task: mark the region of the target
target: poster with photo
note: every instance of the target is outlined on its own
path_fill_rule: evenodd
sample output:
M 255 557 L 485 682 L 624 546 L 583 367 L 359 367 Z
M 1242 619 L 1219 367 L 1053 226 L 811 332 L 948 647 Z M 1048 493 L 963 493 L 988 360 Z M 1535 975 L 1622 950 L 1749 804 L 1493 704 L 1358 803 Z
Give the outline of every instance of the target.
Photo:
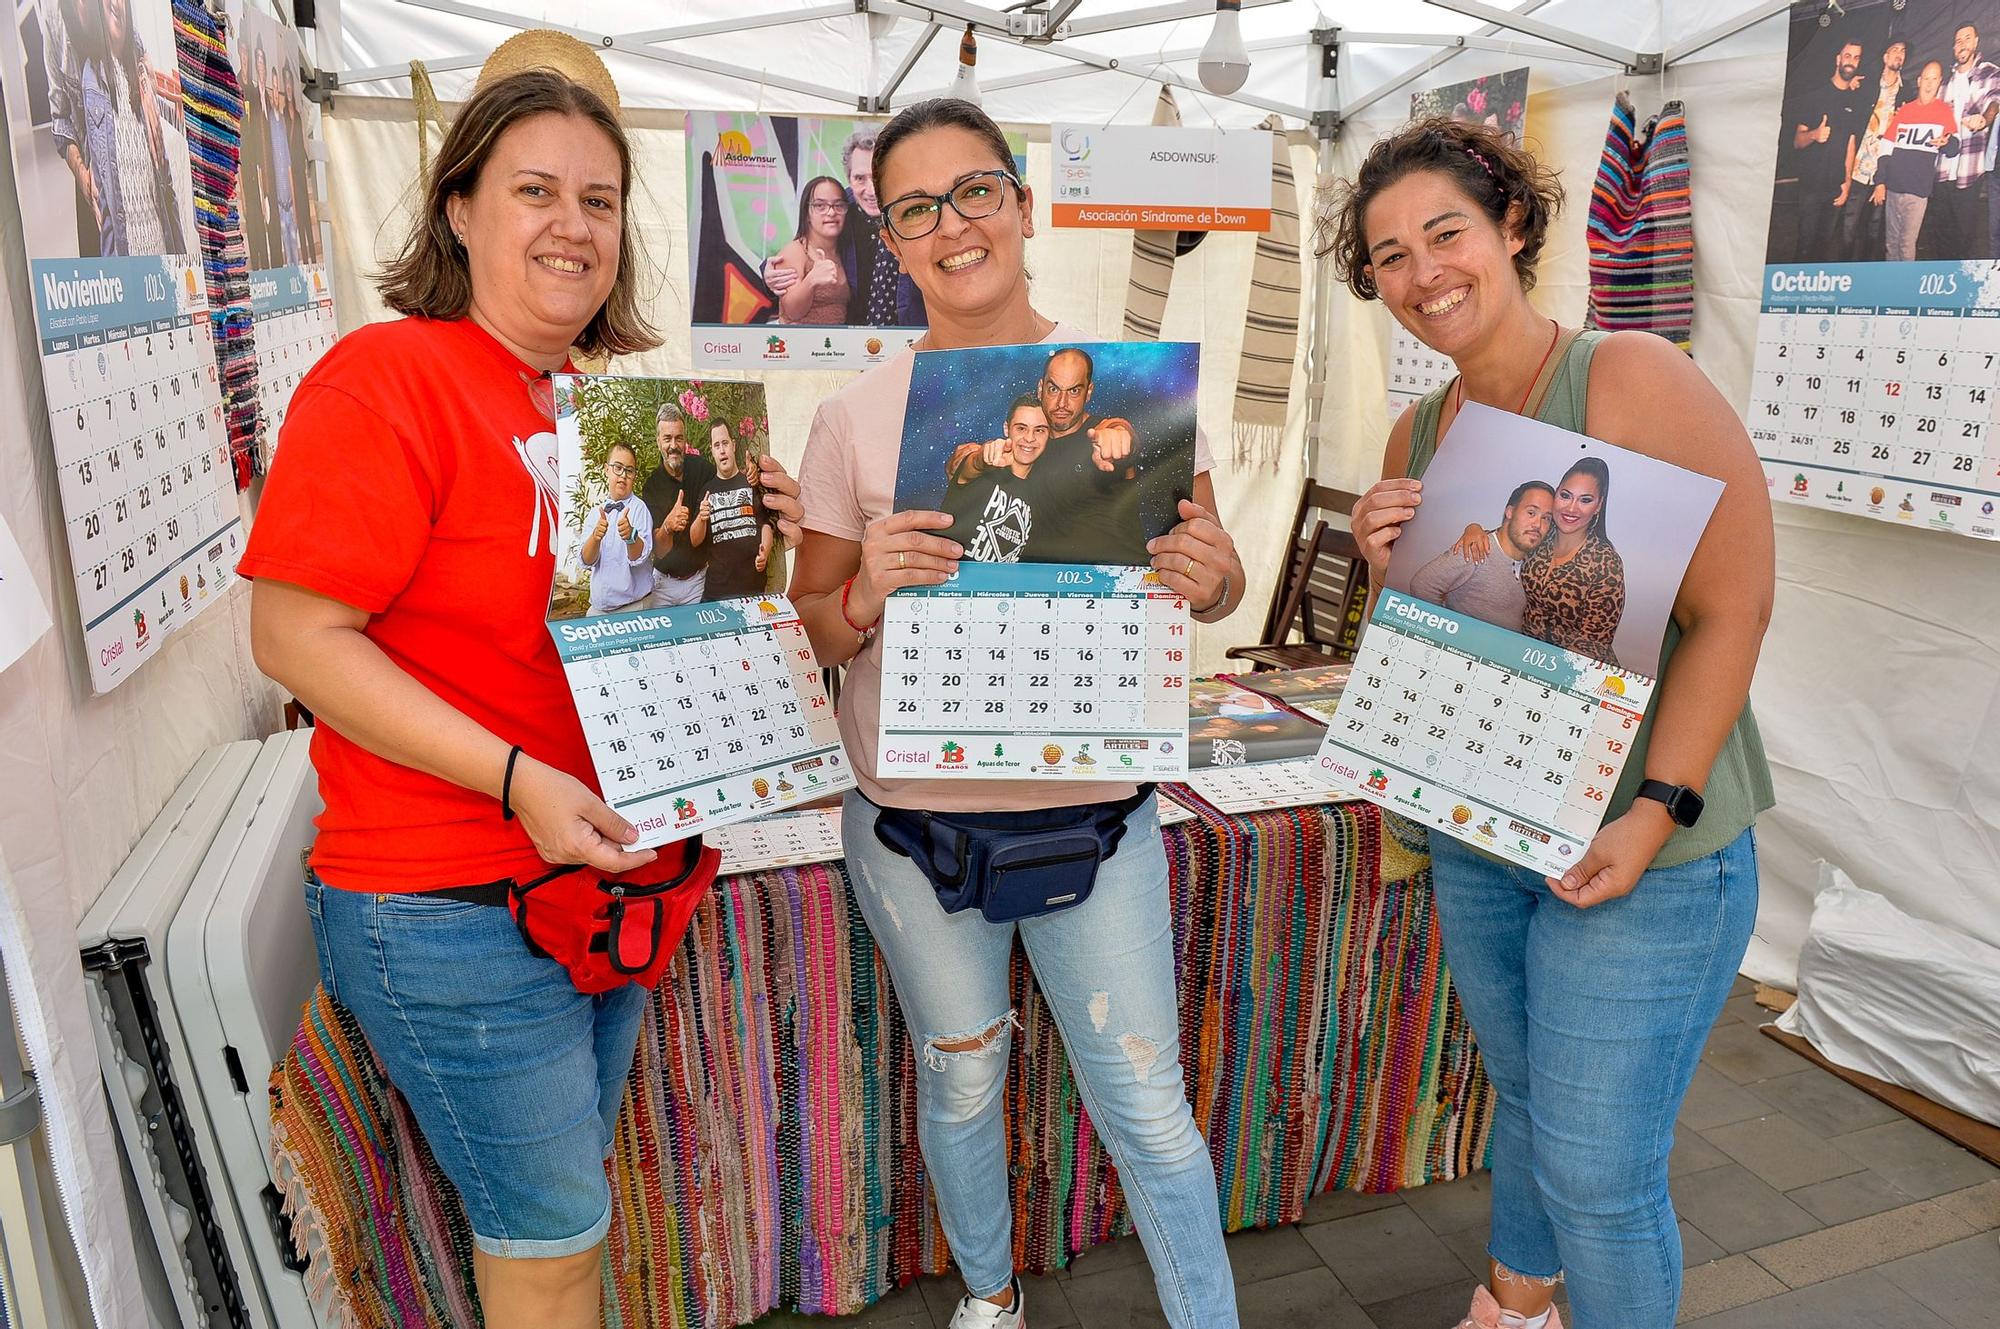
M 1319 747 L 1325 726 L 1271 697 L 1252 690 L 1235 679 L 1213 678 L 1196 680 L 1190 685 L 1188 703 L 1189 767 L 1236 766 L 1291 760 L 1312 755 Z
M 1351 662 L 1329 660 L 1328 664 L 1288 671 L 1263 671 L 1231 676 L 1231 681 L 1265 696 L 1278 699 L 1294 709 L 1317 718 L 1323 723 L 1330 723 L 1352 671 Z
M 1748 424 L 1774 498 L 1945 533 L 2000 540 L 2000 438 L 2000 182 L 1994 179 L 2000 88 L 2000 0 L 1860 0 L 1837 10 L 1803 3 L 1793 5 Z
M 173 632 L 219 599 L 230 583 L 242 538 L 197 239 L 175 33 L 168 0 L 46 0 L 18 5 L 0 40 L 0 71 L 67 544 L 93 689 L 104 693 L 131 675 Z
M 230 7 L 229 52 L 245 99 L 240 141 L 238 201 L 249 265 L 263 442 L 274 449 L 295 388 L 338 335 L 323 245 L 322 217 L 312 153 L 319 137 L 319 109 L 304 96 L 299 71 L 304 66 L 299 37 L 291 27 L 255 7 L 239 3 Z
M 955 519 L 947 534 L 978 560 L 1140 565 L 1150 561 L 1144 544 L 1178 522 L 1178 500 L 1191 497 L 1195 462 L 1199 346 L 1189 343 L 1083 343 L 985 347 L 916 354 L 896 485 L 896 508 L 941 510 Z
M 1650 704 L 1667 622 L 1685 570 L 1723 488 L 1721 482 L 1591 438 L 1474 403 L 1460 411 L 1425 476 L 1423 502 L 1399 535 L 1380 596 L 1318 759 L 1323 773 L 1343 789 L 1526 866 L 1554 875 L 1580 860 L 1624 771 L 1630 743 Z
M 555 573 L 547 615 L 607 802 L 641 830 L 637 847 L 653 847 L 851 788 L 852 776 L 803 624 L 776 584 L 781 539 L 753 476 L 769 442 L 763 390 L 759 384 L 557 374 L 553 390 L 556 416 Z
M 690 111 L 685 119 L 692 299 L 692 363 L 698 368 L 865 368 L 910 345 L 927 325 L 921 294 L 886 248 L 872 166 L 875 138 L 886 121 Z M 1026 179 L 1026 138 L 1009 134 L 1015 176 Z
M 1517 144 L 1524 142 L 1529 71 L 1526 67 L 1413 93 L 1411 99 L 1411 120 L 1442 116 L 1463 122 L 1483 124 L 1503 131 Z M 1447 381 L 1457 372 L 1448 357 L 1429 348 L 1391 317 L 1388 377 L 1388 412 L 1392 422 L 1411 404 Z

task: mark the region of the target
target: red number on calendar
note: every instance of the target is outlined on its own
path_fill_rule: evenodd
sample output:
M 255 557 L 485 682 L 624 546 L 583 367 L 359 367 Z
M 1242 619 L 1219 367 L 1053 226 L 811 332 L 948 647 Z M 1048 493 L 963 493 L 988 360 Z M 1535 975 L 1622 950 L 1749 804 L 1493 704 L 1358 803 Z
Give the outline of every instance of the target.
M 1184 686 L 1184 681 L 1180 676 L 1168 675 L 1163 675 L 1161 686 L 1168 688 L 1178 688 Z
M 1586 786 L 1585 793 L 1585 797 L 1593 801 L 1603 801 L 1606 796 L 1605 791 L 1595 785 Z
M 1606 778 L 1612 778 L 1616 773 L 1616 767 L 1610 763 L 1599 762 L 1597 768 L 1599 775 Z
M 1901 386 L 1900 382 L 1889 381 L 1884 384 L 1885 395 L 1892 397 L 1900 396 L 1901 392 Z
M 1622 754 L 1627 750 L 1624 741 L 1608 738 L 1605 740 L 1607 749 L 1614 754 Z

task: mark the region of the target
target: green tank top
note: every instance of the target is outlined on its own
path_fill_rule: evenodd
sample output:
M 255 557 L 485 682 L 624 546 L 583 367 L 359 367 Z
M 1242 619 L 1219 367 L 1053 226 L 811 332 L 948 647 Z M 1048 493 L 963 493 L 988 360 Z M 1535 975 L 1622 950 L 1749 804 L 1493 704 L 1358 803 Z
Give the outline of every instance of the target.
M 1747 701 L 1701 789 L 1706 807 L 1695 828 L 1676 828 L 1652 864 L 1656 867 L 1670 867 L 1702 857 L 1728 845 L 1775 801 L 1771 775 L 1753 712 Z M 1586 330 L 1579 334 L 1555 369 L 1536 419 L 1578 433 L 1585 433 L 1589 371 L 1596 346 L 1607 333 Z M 1449 382 L 1418 401 L 1412 423 L 1408 476 L 1420 479 L 1435 454 L 1443 403 L 1452 386 Z M 1649 712 L 1639 729 L 1628 761 L 1606 810 L 1607 822 L 1625 813 L 1644 774 L 1654 716 Z M 1682 636 L 1680 626 L 1669 617 L 1661 654 L 1661 685 L 1670 675 L 1670 660 Z

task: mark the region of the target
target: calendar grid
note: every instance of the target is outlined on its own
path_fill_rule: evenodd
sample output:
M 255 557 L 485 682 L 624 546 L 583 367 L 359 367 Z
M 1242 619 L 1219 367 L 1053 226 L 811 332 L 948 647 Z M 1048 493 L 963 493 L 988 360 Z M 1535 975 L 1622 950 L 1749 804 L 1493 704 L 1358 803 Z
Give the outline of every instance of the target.
M 1651 697 L 1653 680 L 1388 589 L 1380 599 L 1318 758 L 1319 771 L 1341 788 L 1542 872 L 1559 873 L 1579 859 L 1599 826 Z
M 634 847 L 652 847 L 851 788 L 852 772 L 841 749 L 834 714 L 802 624 L 786 599 L 773 595 L 556 621 L 550 624 L 607 803 L 634 823 L 642 835 Z
M 1961 263 L 1836 264 L 1768 267 L 1749 413 L 1750 431 L 1774 498 L 1975 538 L 2000 537 L 2000 263 L 1969 261 Z
M 945 585 L 900 591 L 890 597 L 884 615 L 879 777 L 1013 777 L 1152 780 L 1177 778 L 1185 773 L 1190 625 L 1187 602 L 1142 567 L 965 562 Z

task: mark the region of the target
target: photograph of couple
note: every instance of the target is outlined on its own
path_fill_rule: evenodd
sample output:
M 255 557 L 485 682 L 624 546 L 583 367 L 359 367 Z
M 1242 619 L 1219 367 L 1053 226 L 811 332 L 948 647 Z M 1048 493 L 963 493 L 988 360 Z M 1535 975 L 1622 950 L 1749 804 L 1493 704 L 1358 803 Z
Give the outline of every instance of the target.
M 1720 492 L 1720 483 L 1651 458 L 1474 403 L 1467 406 L 1439 446 L 1453 449 L 1452 466 L 1431 471 L 1416 512 L 1392 548 L 1388 586 L 1426 602 L 1548 643 L 1608 666 L 1655 678 L 1670 611 L 1688 562 Z M 1622 498 L 1613 518 L 1613 490 Z
M 881 122 L 689 111 L 686 121 L 694 324 L 764 324 L 829 327 L 927 327 L 923 298 L 884 242 L 882 204 L 876 191 L 873 164 Z M 1015 173 L 1025 173 L 1025 140 L 1015 143 Z
M 17 7 L 17 20 L 30 53 L 27 67 L 9 68 L 6 94 L 21 196 L 38 202 L 22 210 L 31 258 L 88 258 L 186 254 L 194 250 L 193 207 L 177 54 L 166 0 L 45 0 Z
M 1981 260 L 2000 256 L 2000 182 L 1996 182 L 1995 118 L 2000 116 L 2000 65 L 1993 59 L 2000 34 L 2000 0 L 1852 0 L 1842 8 L 1793 7 L 1777 170 L 1766 263 Z
M 782 586 L 781 547 L 759 483 L 756 458 L 768 450 L 768 421 L 761 384 L 559 375 L 556 388 L 559 494 L 563 507 L 549 617 L 556 620 L 757 595 Z
M 983 561 L 1144 565 L 1147 539 L 1172 528 L 1179 499 L 1191 496 L 1199 443 L 1195 422 L 1198 347 L 1184 343 L 1101 343 L 1050 348 L 1044 345 L 987 347 L 916 355 L 897 481 L 896 508 L 940 510 L 954 519 L 946 535 L 964 545 L 966 557 Z

